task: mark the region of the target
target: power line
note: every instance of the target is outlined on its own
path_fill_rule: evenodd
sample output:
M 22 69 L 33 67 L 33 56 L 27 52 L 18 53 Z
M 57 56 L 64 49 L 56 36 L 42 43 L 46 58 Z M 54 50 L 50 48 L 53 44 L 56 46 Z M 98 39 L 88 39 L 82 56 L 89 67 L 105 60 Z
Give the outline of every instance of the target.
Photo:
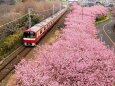
M 28 21 L 29 20 L 29 27 L 31 27 L 31 24 L 30 23 L 31 23 L 31 16 L 30 16 L 32 12 L 34 12 L 32 9 L 32 8 L 29 8 L 28 13 L 16 19 L 13 20 L 0 26 L 0 29 L 1 27 L 5 26 L 11 23 L 12 23 L 26 16 L 29 15 Z M 53 11 L 53 15 L 54 15 L 56 9 L 59 9 L 60 8 L 61 9 L 60 5 L 59 7 L 54 7 L 54 4 L 53 7 L 46 10 L 36 12 L 39 14 L 39 13 L 44 13 L 44 12 L 47 12 L 52 10 Z M 30 10 L 31 9 L 31 10 Z

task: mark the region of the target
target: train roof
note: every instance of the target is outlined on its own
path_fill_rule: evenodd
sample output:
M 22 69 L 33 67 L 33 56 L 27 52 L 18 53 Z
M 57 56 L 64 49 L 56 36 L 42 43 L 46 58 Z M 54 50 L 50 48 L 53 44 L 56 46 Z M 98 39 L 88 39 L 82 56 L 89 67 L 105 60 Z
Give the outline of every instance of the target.
M 51 21 L 52 18 L 48 18 L 43 21 L 31 27 L 30 29 L 26 30 L 27 31 L 34 31 L 35 32 L 39 30 L 44 26 L 50 21 Z
M 41 29 L 41 28 L 47 24 L 57 16 L 55 14 L 54 17 L 50 17 L 35 25 L 29 29 L 25 31 L 32 31 L 36 32 Z
M 48 18 L 37 24 L 33 26 L 29 29 L 25 30 L 27 31 L 31 31 L 36 32 L 40 30 L 41 28 L 47 24 L 52 20 L 58 15 L 62 12 L 62 10 L 53 15 L 53 18 L 52 16 Z

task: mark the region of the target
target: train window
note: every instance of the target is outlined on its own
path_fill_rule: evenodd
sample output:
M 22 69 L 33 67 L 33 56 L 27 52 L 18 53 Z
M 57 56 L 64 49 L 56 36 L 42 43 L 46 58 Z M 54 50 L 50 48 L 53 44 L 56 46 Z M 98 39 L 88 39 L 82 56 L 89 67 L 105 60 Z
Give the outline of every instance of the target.
M 46 29 L 46 27 L 44 27 L 44 32 Z
M 47 29 L 47 25 L 46 24 L 45 29 Z
M 24 37 L 27 38 L 35 38 L 35 33 L 33 32 L 24 32 Z
M 40 30 L 40 34 L 42 34 L 42 30 Z
M 35 33 L 34 32 L 30 32 L 30 38 L 35 38 Z

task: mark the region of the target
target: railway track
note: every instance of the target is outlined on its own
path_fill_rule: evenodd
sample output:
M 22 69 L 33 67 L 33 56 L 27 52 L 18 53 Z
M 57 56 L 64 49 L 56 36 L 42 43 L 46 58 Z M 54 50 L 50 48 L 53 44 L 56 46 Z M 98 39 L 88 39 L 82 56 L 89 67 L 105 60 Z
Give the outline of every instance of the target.
M 33 49 L 32 47 L 28 47 L 20 46 L 20 47 L 6 58 L 2 63 L 1 65 L 0 63 L 0 84 L 5 78 L 5 76 L 6 78 L 8 74 L 13 70 L 14 70 L 16 64 L 17 65 L 21 60 L 22 59 Z M 59 26 L 62 27 L 63 27 L 64 19 L 69 12 L 69 8 L 67 11 L 61 18 L 52 28 L 46 35 L 44 38 L 43 36 L 43 38 L 39 43 L 40 45 L 45 42 L 47 42 L 48 38 L 46 37 L 51 37 L 52 35 L 50 34 L 54 32 L 56 27 L 58 28 Z
M 20 47 L 20 49 L 19 47 L 17 51 L 12 53 L 12 54 L 7 57 L 8 58 L 4 60 L 4 61 L 0 66 L 0 82 L 14 69 L 15 65 L 17 65 L 23 57 L 24 57 L 33 49 L 30 47 L 26 48 L 23 46 Z

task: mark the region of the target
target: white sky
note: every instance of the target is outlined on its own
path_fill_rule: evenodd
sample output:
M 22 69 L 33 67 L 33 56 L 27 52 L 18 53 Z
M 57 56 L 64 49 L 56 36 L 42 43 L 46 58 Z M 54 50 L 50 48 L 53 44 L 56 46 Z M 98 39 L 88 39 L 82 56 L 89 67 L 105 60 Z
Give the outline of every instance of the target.
M 79 1 L 77 0 L 67 0 L 70 1 Z

